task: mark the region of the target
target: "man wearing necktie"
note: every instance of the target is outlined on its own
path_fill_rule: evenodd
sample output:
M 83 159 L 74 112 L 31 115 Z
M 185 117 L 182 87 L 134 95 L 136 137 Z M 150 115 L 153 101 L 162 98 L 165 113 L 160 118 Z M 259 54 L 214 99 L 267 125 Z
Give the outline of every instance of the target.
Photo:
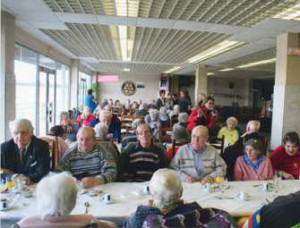
M 13 138 L 12 139 L 1 144 L 1 169 L 4 169 L 19 175 L 16 176 L 29 184 L 32 182 L 37 182 L 49 172 L 50 168 L 50 159 L 49 148 L 48 143 L 43 141 L 39 139 L 33 135 L 33 127 L 31 123 L 28 119 L 18 119 L 11 122 L 10 125 L 11 134 Z

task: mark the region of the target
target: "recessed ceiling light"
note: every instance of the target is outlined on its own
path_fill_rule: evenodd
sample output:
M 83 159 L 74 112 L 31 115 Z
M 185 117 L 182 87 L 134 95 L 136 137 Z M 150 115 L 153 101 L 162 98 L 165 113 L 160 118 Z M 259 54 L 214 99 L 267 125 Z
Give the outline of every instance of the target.
M 129 72 L 130 70 L 130 68 L 124 68 L 123 71 L 125 72 Z

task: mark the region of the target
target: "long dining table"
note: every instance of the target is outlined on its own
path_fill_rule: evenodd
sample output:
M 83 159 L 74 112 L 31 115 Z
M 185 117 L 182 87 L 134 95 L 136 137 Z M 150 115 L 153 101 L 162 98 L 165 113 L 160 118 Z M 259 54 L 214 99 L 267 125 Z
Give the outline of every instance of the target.
M 273 201 L 277 196 L 289 194 L 300 190 L 300 180 L 280 180 L 277 184 L 273 184 L 273 181 L 255 181 L 233 182 L 227 182 L 223 184 L 223 193 L 221 190 L 220 185 L 212 184 L 208 190 L 198 182 L 190 184 L 183 183 L 184 190 L 182 198 L 185 202 L 191 202 L 196 201 L 203 207 L 212 207 L 221 209 L 226 211 L 234 217 L 246 216 L 251 214 L 264 205 Z M 133 213 L 134 213 L 138 205 L 146 204 L 152 197 L 146 190 L 149 182 L 139 183 L 128 183 L 116 182 L 111 184 L 100 185 L 87 190 L 79 188 L 76 205 L 71 214 L 83 214 L 87 212 L 101 219 L 108 219 L 120 224 Z M 36 186 L 33 185 L 23 191 L 16 193 L 1 194 L 1 198 L 7 198 L 13 202 L 12 206 L 5 211 L 0 211 L 1 222 L 6 224 L 15 222 L 26 216 L 34 215 L 39 213 L 37 206 L 37 201 L 35 191 Z M 264 188 L 267 183 L 275 187 L 267 191 Z M 108 193 L 111 197 L 111 201 L 104 200 Z M 244 199 L 239 195 L 250 195 L 250 198 Z

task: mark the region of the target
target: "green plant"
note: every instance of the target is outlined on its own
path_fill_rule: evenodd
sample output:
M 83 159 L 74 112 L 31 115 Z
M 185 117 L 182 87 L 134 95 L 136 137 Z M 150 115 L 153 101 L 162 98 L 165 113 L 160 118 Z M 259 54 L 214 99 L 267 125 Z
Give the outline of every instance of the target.
M 98 83 L 96 82 L 92 84 L 90 88 L 90 90 L 91 88 L 96 95 L 98 91 Z

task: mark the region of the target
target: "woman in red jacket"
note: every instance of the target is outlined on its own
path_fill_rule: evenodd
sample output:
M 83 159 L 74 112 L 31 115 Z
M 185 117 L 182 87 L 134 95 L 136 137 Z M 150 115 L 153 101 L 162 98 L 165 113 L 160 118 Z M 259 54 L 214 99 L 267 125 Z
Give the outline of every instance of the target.
M 214 109 L 214 102 L 215 102 L 214 98 L 209 96 L 209 98 L 208 96 L 205 103 L 203 106 L 199 106 L 199 105 L 193 108 L 189 117 L 189 120 L 188 129 L 191 130 L 196 126 L 199 125 L 203 125 L 210 129 L 214 126 L 217 118 L 217 114 L 215 110 Z

